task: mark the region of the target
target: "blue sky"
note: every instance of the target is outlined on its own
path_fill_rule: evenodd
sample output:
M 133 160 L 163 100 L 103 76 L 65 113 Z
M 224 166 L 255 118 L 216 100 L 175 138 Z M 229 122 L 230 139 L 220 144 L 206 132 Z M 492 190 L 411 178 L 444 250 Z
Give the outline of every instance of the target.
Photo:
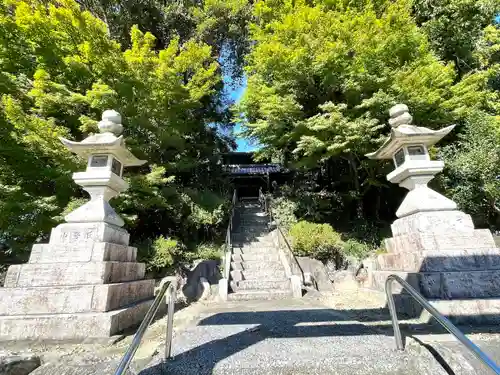
M 247 85 L 247 81 L 245 77 L 240 81 L 236 82 L 232 80 L 230 76 L 227 75 L 223 78 L 226 85 L 225 91 L 226 89 L 230 99 L 235 103 L 236 103 L 240 100 L 244 93 Z M 240 125 L 236 124 L 233 130 L 236 138 L 236 143 L 238 147 L 235 151 L 256 151 L 259 147 L 248 139 L 247 138 L 239 137 L 238 135 L 241 131 Z
M 227 77 L 226 81 L 228 93 L 231 100 L 235 102 L 235 103 L 239 101 L 243 95 L 246 87 L 246 79 L 242 79 L 241 82 L 235 82 L 228 78 Z M 234 129 L 234 134 L 236 138 L 237 150 L 242 152 L 251 151 L 258 149 L 256 145 L 251 143 L 249 139 L 241 137 L 238 137 L 238 133 L 241 132 L 241 128 L 237 123 Z

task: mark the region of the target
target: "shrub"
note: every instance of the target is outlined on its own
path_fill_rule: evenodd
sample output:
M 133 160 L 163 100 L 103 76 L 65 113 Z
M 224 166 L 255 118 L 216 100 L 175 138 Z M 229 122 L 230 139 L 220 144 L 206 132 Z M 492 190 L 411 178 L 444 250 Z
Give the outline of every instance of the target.
M 358 259 L 363 259 L 367 257 L 371 250 L 371 246 L 366 243 L 360 242 L 354 239 L 349 239 L 343 243 L 342 252 L 344 256 L 350 256 L 354 257 Z
M 279 223 L 281 227 L 288 231 L 291 227 L 291 226 L 297 222 L 297 219 L 295 215 L 295 212 L 297 208 L 297 204 L 289 199 L 284 197 L 280 197 L 271 201 L 271 205 L 272 213 L 274 217 Z
M 167 238 L 160 236 L 153 242 L 152 247 L 152 253 L 149 260 L 148 265 L 148 269 L 154 269 L 158 270 L 164 268 L 168 268 L 174 265 L 177 256 L 178 257 L 182 250 L 180 243 L 176 240 L 171 238 Z
M 203 243 L 197 246 L 196 252 L 189 253 L 188 260 L 221 260 L 224 252 L 224 246 L 219 245 L 214 243 Z
M 329 224 L 317 224 L 306 221 L 300 221 L 291 227 L 290 234 L 292 238 L 293 250 L 296 255 L 301 256 L 308 256 L 325 262 L 329 260 L 338 260 L 342 250 L 343 243 L 340 234 L 335 231 Z

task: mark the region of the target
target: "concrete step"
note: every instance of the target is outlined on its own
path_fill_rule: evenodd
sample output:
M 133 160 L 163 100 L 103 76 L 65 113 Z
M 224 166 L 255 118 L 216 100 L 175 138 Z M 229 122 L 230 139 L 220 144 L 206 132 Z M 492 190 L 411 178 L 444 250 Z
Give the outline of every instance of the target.
M 233 245 L 233 254 L 236 255 L 249 255 L 254 256 L 252 255 L 258 256 L 262 255 L 277 254 L 277 250 L 272 246 L 261 246 L 263 247 L 249 245 L 239 246 Z
M 233 231 L 232 234 L 234 236 L 240 236 L 251 235 L 253 236 L 261 234 L 268 234 L 269 230 L 268 226 L 264 224 L 265 225 L 246 225 L 242 227 L 241 226 Z
M 266 218 L 260 218 L 256 219 L 250 219 L 240 220 L 234 223 L 236 224 L 233 230 L 242 231 L 248 226 L 258 226 L 268 228 L 269 222 L 270 221 Z
M 252 260 L 254 261 L 236 262 L 231 262 L 231 269 L 236 270 L 260 270 L 264 271 L 273 272 L 276 270 L 283 270 L 283 264 L 279 261 L 270 261 Z
M 268 249 L 270 248 L 275 249 L 275 246 L 274 241 L 269 240 L 263 241 L 253 241 L 250 240 L 246 241 L 233 241 L 232 243 L 233 249 L 251 249 L 251 251 L 254 251 L 254 249 Z
M 286 276 L 284 269 L 283 267 L 281 270 L 273 270 L 259 269 L 253 270 L 255 269 L 245 270 L 241 271 L 243 275 L 243 279 L 245 280 L 256 279 L 261 279 L 259 280 L 274 278 L 272 279 L 281 278 L 285 278 Z
M 269 220 L 269 219 L 266 213 L 258 211 L 252 212 L 244 211 L 246 212 L 237 212 L 236 214 L 239 220 L 259 220 L 264 219 Z
M 246 253 L 237 253 L 239 254 L 232 253 L 232 261 L 236 262 L 255 261 L 264 261 L 268 262 L 275 261 L 280 261 L 279 254 L 273 249 L 266 249 L 266 252 L 254 252 L 250 251 Z
M 254 214 L 256 213 L 250 214 L 241 214 L 241 213 L 236 217 L 237 219 L 239 224 L 250 222 L 251 223 L 266 223 L 270 221 L 268 216 L 264 214 Z
M 273 238 L 267 231 L 266 233 L 258 234 L 233 233 L 232 238 L 232 243 L 234 244 L 243 243 L 247 244 L 248 243 L 274 243 Z
M 289 280 L 285 279 L 269 279 L 265 280 L 249 280 L 235 281 L 231 282 L 231 287 L 233 291 L 248 290 L 264 290 L 268 289 L 277 290 L 290 290 L 291 286 Z
M 284 299 L 289 298 L 293 295 L 291 290 L 243 290 L 245 291 L 240 291 L 233 293 L 228 294 L 228 300 L 232 301 L 245 300 L 263 300 Z

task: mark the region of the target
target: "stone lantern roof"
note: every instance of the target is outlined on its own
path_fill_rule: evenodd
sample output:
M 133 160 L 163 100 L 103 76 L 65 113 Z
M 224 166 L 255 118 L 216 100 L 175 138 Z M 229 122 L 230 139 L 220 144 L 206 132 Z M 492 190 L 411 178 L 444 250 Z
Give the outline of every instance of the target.
M 428 147 L 432 146 L 438 142 L 449 133 L 456 125 L 452 125 L 439 130 L 432 130 L 428 128 L 411 125 L 412 117 L 408 111 L 408 107 L 403 104 L 398 104 L 391 108 L 389 113 L 390 115 L 389 125 L 391 126 L 391 131 L 390 136 L 378 150 L 372 153 L 366 154 L 369 159 L 392 159 L 394 155 L 403 145 L 414 144 L 423 144 Z
M 98 126 L 101 133 L 91 135 L 80 142 L 73 141 L 60 137 L 61 142 L 71 151 L 86 160 L 90 155 L 101 154 L 113 154 L 117 159 L 121 161 L 124 167 L 133 166 L 138 166 L 143 165 L 147 161 L 136 158 L 125 146 L 125 141 L 120 133 L 124 130 L 121 124 L 121 115 L 117 112 L 113 110 L 105 110 L 102 115 L 102 120 L 99 122 Z

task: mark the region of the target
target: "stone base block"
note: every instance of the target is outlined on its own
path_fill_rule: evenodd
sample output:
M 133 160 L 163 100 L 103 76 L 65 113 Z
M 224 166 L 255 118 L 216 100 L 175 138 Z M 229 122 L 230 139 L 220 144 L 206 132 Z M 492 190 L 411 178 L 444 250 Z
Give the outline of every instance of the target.
M 416 272 L 439 272 L 462 271 L 495 270 L 500 270 L 500 250 L 496 248 L 492 249 L 455 250 L 441 251 L 426 251 L 406 253 L 392 253 L 379 255 L 377 259 L 380 269 L 385 270 Z
M 8 270 L 5 281 L 4 286 L 12 288 L 17 287 L 25 287 L 46 286 L 69 285 L 107 284 L 138 280 L 144 278 L 145 272 L 145 264 L 133 262 L 88 262 L 86 263 L 30 263 L 10 266 Z
M 475 230 L 470 232 L 444 233 L 428 233 L 420 232 L 395 236 L 385 240 L 385 247 L 389 253 L 402 253 L 428 251 L 443 251 L 469 249 L 491 249 L 496 247 L 491 232 L 487 229 L 482 230 Z
M 440 211 L 436 212 L 420 212 L 395 220 L 391 227 L 391 229 L 393 236 L 397 236 L 412 233 L 417 233 L 421 232 L 426 233 L 443 233 L 449 235 L 451 233 L 466 232 L 470 232 L 474 231 L 474 225 L 470 216 L 460 211 Z
M 388 276 L 392 274 L 396 274 L 405 280 L 425 297 L 429 299 L 443 299 L 447 300 L 452 299 L 500 297 L 500 270 L 494 270 L 492 271 L 470 271 L 448 272 L 420 273 L 401 272 L 391 271 L 373 271 L 371 284 L 371 288 L 381 291 L 385 291 L 385 282 Z M 398 283 L 394 283 L 393 290 L 393 294 L 400 294 L 404 292 Z
M 127 328 L 139 325 L 153 301 L 149 300 L 121 309 L 108 312 L 96 313 L 91 313 L 40 315 L 0 316 L 0 341 L 21 340 L 37 340 L 41 339 L 56 340 L 65 340 L 108 337 L 118 333 Z
M 96 312 L 104 312 L 121 308 L 134 303 L 152 298 L 154 294 L 154 280 L 142 280 L 122 283 L 99 285 L 65 286 L 51 287 L 7 288 L 0 288 L 0 316 L 7 315 L 50 314 Z
M 106 261 L 135 262 L 137 258 L 137 249 L 134 247 L 110 243 L 100 242 L 93 243 L 92 242 L 80 244 L 37 244 L 33 245 L 29 261 L 29 263 L 54 263 L 77 262 Z
M 98 242 L 108 242 L 127 246 L 129 243 L 129 235 L 126 230 L 118 226 L 102 222 L 98 222 L 94 223 L 69 223 L 61 224 L 52 230 L 49 243 L 52 244 L 71 244 L 73 245 Z
M 500 298 L 479 298 L 477 299 L 438 300 L 429 300 L 430 303 L 442 314 L 451 320 L 455 324 L 500 324 Z M 407 295 L 399 295 L 395 297 L 396 309 L 401 318 L 405 316 L 409 318 L 418 318 L 422 321 L 427 322 L 433 322 L 433 317 L 414 300 L 414 299 Z

